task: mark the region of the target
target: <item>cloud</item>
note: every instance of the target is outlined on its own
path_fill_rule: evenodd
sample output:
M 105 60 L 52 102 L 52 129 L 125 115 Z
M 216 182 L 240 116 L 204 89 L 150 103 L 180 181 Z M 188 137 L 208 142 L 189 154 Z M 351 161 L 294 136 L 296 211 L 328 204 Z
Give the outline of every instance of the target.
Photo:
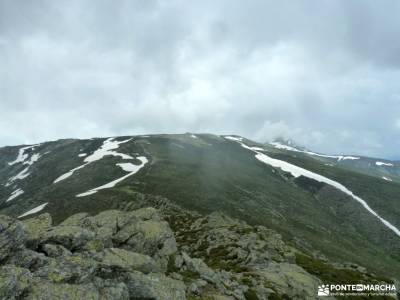
M 284 137 L 289 138 L 297 137 L 297 140 L 300 134 L 301 136 L 302 132 L 303 131 L 297 128 L 295 129 L 289 127 L 285 122 L 281 121 L 273 123 L 269 121 L 265 121 L 263 125 L 255 134 L 255 139 L 260 140 L 272 141 L 278 138 Z
M 288 137 L 316 151 L 335 153 L 351 153 L 399 159 L 400 71 L 399 48 L 400 23 L 395 15 L 400 7 L 398 1 L 338 1 L 334 2 L 284 1 L 254 1 L 250 2 L 212 1 L 190 2 L 181 0 L 163 1 L 97 1 L 51 1 L 43 0 L 30 4 L 20 1 L 1 1 L 0 9 L 0 145 L 30 143 L 51 139 L 165 132 L 195 132 L 234 133 L 262 141 L 279 136 Z

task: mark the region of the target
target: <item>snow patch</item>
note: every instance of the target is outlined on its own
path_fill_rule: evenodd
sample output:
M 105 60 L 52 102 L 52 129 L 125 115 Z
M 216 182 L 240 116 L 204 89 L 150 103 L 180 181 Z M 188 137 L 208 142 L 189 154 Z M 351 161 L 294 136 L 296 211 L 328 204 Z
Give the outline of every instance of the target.
M 119 149 L 119 145 L 125 143 L 129 142 L 131 139 L 126 140 L 122 141 L 114 141 L 113 138 L 109 138 L 103 142 L 103 145 L 92 154 L 88 156 L 84 159 L 85 162 L 90 163 L 99 160 L 108 155 L 121 157 L 123 159 L 133 159 L 132 157 L 126 154 L 120 153 L 111 150 Z
M 38 154 L 40 153 L 36 153 L 32 155 L 29 160 L 24 162 L 23 164 L 31 166 L 32 165 L 37 161 L 39 160 L 39 158 L 43 155 Z M 47 151 L 46 153 L 48 153 Z
M 7 183 L 4 185 L 7 187 L 11 185 L 15 180 L 20 180 L 24 179 L 30 175 L 30 173 L 28 173 L 29 169 L 29 167 L 27 167 L 21 171 L 16 175 L 10 178 L 9 179 Z
M 88 155 L 85 153 L 81 153 L 77 155 L 79 156 L 77 157 L 84 157 Z
M 384 176 L 381 178 L 387 181 L 394 181 L 392 179 Z
M 265 151 L 265 149 L 258 147 L 251 147 L 252 150 L 259 151 Z
M 126 140 L 122 141 L 114 141 L 113 138 L 109 138 L 104 141 L 102 146 L 84 159 L 84 164 L 77 167 L 71 170 L 55 179 L 53 183 L 59 182 L 71 176 L 76 171 L 83 168 L 89 164 L 99 160 L 108 155 L 113 156 L 118 156 L 124 159 L 133 159 L 133 157 L 129 155 L 113 151 L 119 147 L 119 145 L 130 141 L 131 139 Z
M 303 152 L 296 148 L 286 145 L 282 144 L 278 142 L 271 142 L 270 144 L 274 146 L 275 148 L 280 149 L 291 151 L 299 152 Z
M 195 139 L 199 139 L 198 138 L 196 135 L 192 134 L 189 136 Z
M 45 203 L 43 204 L 42 204 L 26 212 L 18 217 L 19 218 L 21 218 L 31 214 L 34 214 L 44 209 L 44 207 L 49 203 Z
M 79 166 L 58 177 L 53 183 L 57 183 L 58 182 L 66 179 L 72 175 L 73 175 L 74 172 L 85 167 L 88 164 L 84 164 L 84 165 Z
M 360 159 L 359 157 L 349 156 L 339 156 L 338 161 L 345 160 L 356 160 Z
M 400 237 L 400 230 L 393 225 L 389 222 L 381 217 L 361 198 L 355 195 L 348 189 L 340 183 L 318 174 L 297 166 L 284 161 L 272 158 L 262 153 L 256 151 L 251 148 L 243 143 L 239 142 L 241 146 L 252 151 L 256 153 L 255 158 L 264 163 L 280 169 L 291 174 L 295 177 L 303 176 L 321 182 L 328 184 L 338 189 L 346 194 L 350 196 L 357 201 L 370 213 L 379 219 L 385 226 L 391 230 Z
M 377 161 L 375 164 L 378 166 L 394 166 L 392 163 L 388 163 Z
M 354 160 L 361 159 L 358 157 L 351 156 L 333 155 L 329 155 L 321 154 L 309 151 L 303 150 L 298 149 L 287 145 L 282 144 L 278 142 L 271 142 L 270 144 L 275 147 L 275 148 L 280 149 L 291 151 L 303 153 L 310 155 L 322 157 L 327 158 L 331 158 L 339 160 L 337 161 L 346 160 Z
M 243 140 L 243 138 L 241 137 L 228 136 L 224 136 L 224 138 L 230 140 L 235 141 L 239 141 L 239 142 Z
M 113 188 L 116 184 L 122 181 L 138 172 L 148 161 L 147 157 L 141 156 L 136 158 L 141 161 L 141 164 L 137 165 L 130 163 L 119 163 L 115 165 L 119 166 L 123 170 L 130 173 L 126 175 L 108 183 L 90 190 L 86 192 L 76 195 L 76 197 L 82 197 L 90 195 L 96 193 L 100 190 L 109 188 Z
M 30 149 L 35 150 L 33 149 L 41 144 L 35 144 L 37 145 L 33 145 L 20 148 L 19 151 L 17 158 L 12 162 L 7 163 L 11 166 L 18 163 L 22 163 L 22 165 L 28 165 L 28 167 L 27 167 L 21 171 L 16 175 L 10 178 L 9 179 L 5 185 L 5 186 L 9 186 L 16 180 L 21 180 L 25 178 L 31 174 L 27 171 L 29 171 L 29 167 L 39 160 L 42 156 L 41 154 L 37 153 L 32 154 L 29 158 L 29 154 L 25 153 L 26 150 Z M 50 152 L 47 152 L 43 154 L 44 155 Z
M 29 154 L 26 154 L 25 151 L 31 149 L 33 150 L 35 147 L 39 145 L 40 144 L 35 144 L 37 145 L 32 145 L 20 148 L 18 154 L 17 158 L 13 161 L 8 163 L 8 165 L 12 165 L 23 162 L 29 157 Z
M 25 192 L 21 189 L 16 189 L 18 190 L 13 191 L 6 201 L 7 202 L 8 202 L 16 198 Z
M 97 190 L 91 190 L 87 192 L 86 192 L 76 195 L 76 197 L 82 197 L 97 193 Z

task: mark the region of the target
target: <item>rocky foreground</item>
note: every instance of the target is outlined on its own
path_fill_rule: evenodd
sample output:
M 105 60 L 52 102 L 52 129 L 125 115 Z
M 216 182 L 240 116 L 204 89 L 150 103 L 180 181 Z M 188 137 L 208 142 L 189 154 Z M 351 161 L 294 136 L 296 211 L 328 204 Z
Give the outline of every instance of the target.
M 54 227 L 49 213 L 21 221 L 0 215 L 0 299 L 182 299 L 316 299 L 316 292 L 321 280 L 306 271 L 296 263 L 295 250 L 285 244 L 277 233 L 261 226 L 253 227 L 215 212 L 205 217 L 179 209 L 144 207 L 130 211 L 108 210 L 93 216 L 83 213 L 75 214 Z

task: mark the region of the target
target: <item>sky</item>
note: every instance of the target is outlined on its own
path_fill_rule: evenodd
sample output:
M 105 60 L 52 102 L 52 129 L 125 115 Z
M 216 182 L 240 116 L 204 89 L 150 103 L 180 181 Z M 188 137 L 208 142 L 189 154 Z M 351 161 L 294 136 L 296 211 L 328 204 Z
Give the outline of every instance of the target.
M 265 143 L 279 137 L 289 138 L 315 151 L 326 153 L 366 155 L 400 160 L 400 17 L 400 1 L 339 0 L 275 1 L 262 0 L 242 1 L 223 0 L 203 1 L 174 0 L 168 1 L 140 0 L 136 1 L 74 0 L 47 1 L 1 0 L 0 9 L 0 146 L 32 143 L 63 138 L 82 138 L 155 133 L 197 133 L 236 134 Z

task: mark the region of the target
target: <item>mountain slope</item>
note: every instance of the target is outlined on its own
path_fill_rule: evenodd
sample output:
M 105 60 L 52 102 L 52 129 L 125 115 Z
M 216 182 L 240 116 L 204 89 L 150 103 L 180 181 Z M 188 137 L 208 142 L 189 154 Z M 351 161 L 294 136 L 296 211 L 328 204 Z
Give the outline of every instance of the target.
M 238 300 L 261 299 L 318 299 L 316 292 L 323 282 L 340 283 L 393 284 L 389 279 L 375 276 L 356 266 L 335 266 L 303 254 L 283 242 L 279 234 L 262 226 L 252 226 L 219 213 L 202 216 L 170 204 L 167 199 L 135 193 L 133 199 L 121 210 L 108 210 L 92 216 L 82 213 L 71 216 L 55 227 L 50 216 L 46 213 L 20 221 L 4 216 L 0 217 L 0 299 L 7 299 L 152 299 L 156 300 L 175 299 L 234 299 Z
M 294 177 L 291 173 L 257 159 L 255 151 L 277 160 L 281 160 L 337 182 L 365 201 L 372 210 L 396 228 L 400 228 L 400 204 L 398 200 L 400 185 L 395 180 L 391 182 L 327 161 L 333 159 L 258 143 L 239 137 L 227 137 L 205 134 L 184 134 L 123 137 L 112 139 L 66 140 L 45 143 L 31 147 L 0 147 L 0 213 L 18 217 L 34 209 L 50 213 L 57 224 L 72 214 L 84 211 L 95 213 L 134 201 L 133 194 L 137 192 L 153 195 L 160 195 L 185 208 L 203 213 L 219 211 L 254 225 L 263 225 L 280 232 L 288 243 L 305 252 L 334 261 L 357 263 L 377 273 L 398 278 L 400 271 L 400 237 L 351 196 L 331 185 L 302 176 Z M 257 147 L 252 149 L 244 148 L 241 143 L 248 147 Z
M 393 181 L 400 182 L 400 166 L 399 162 L 383 159 L 366 157 L 354 155 L 328 155 L 314 152 L 302 147 L 298 146 L 291 140 L 278 139 L 275 141 L 265 146 L 272 146 L 277 149 L 286 150 L 286 153 L 297 156 L 307 157 L 311 157 L 324 163 L 328 166 L 334 166 L 348 170 L 353 171 L 372 176 L 377 177 L 384 181 Z

